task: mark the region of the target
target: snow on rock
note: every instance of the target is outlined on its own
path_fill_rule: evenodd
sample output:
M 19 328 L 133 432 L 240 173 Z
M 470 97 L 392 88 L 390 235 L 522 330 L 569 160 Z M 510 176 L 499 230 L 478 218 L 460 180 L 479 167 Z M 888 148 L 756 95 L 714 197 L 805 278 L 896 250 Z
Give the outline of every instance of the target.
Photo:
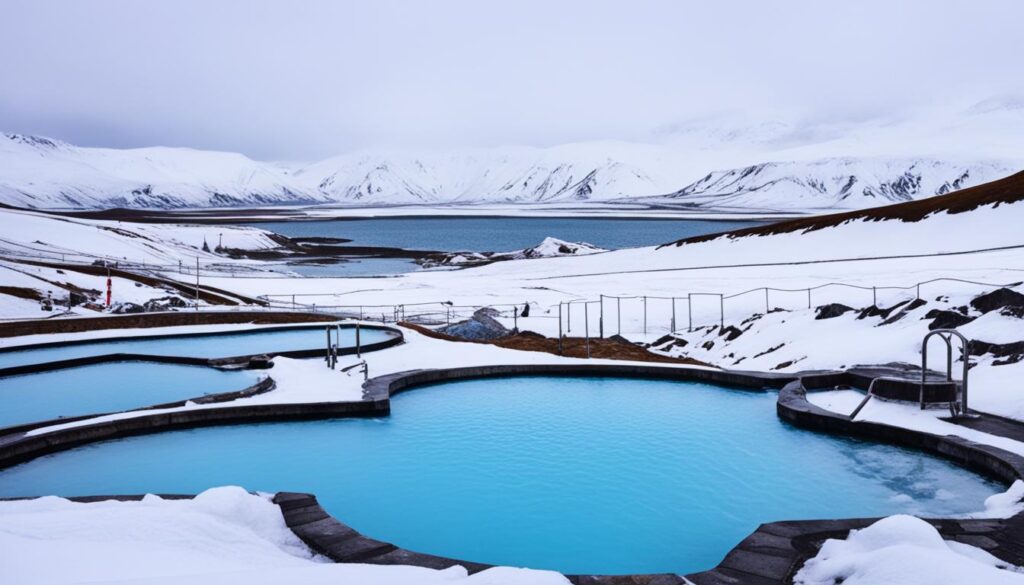
M 980 548 L 959 543 L 944 541 L 936 529 L 926 522 L 912 516 L 899 515 L 885 518 L 864 529 L 852 531 L 845 540 L 830 539 L 825 542 L 816 556 L 808 561 L 793 578 L 796 585 L 889 585 L 897 583 L 901 585 L 960 585 L 966 583 L 984 583 L 988 585 L 1023 584 L 1024 580 L 1019 568 L 1008 565 Z
M 53 496 L 0 502 L 0 582 L 22 585 L 59 585 L 77 583 L 252 585 L 290 583 L 313 585 L 347 583 L 394 585 L 445 583 L 456 585 L 563 585 L 569 582 L 559 573 L 499 567 L 471 576 L 460 566 L 440 571 L 416 567 L 333 564 L 313 553 L 287 528 L 279 508 L 267 496 L 251 494 L 238 487 L 218 487 L 200 493 L 193 499 L 177 500 L 148 495 L 140 501 L 79 503 Z
M 581 256 L 600 253 L 608 250 L 583 242 L 569 242 L 548 236 L 537 246 L 509 252 L 480 252 L 464 251 L 430 255 L 417 261 L 425 267 L 446 266 L 468 266 L 484 264 L 498 261 L 532 259 L 571 256 Z

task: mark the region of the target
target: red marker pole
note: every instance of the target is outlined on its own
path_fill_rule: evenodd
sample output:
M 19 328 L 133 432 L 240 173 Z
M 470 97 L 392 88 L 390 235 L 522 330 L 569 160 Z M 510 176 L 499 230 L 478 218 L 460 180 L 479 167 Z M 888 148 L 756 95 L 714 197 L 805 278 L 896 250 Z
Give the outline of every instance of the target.
M 108 270 L 107 286 L 106 305 L 107 309 L 111 306 L 112 288 L 112 278 L 111 280 L 109 269 Z

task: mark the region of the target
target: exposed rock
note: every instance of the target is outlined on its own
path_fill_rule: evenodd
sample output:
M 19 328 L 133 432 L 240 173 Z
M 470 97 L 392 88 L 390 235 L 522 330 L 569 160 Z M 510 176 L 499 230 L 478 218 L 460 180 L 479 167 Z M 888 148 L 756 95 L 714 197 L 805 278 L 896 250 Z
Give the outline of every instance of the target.
M 117 303 L 111 307 L 110 312 L 116 314 L 129 314 L 142 313 L 146 312 L 146 308 L 136 303 L 128 302 L 120 302 L 122 303 Z
M 821 320 L 835 318 L 854 310 L 853 308 L 839 303 L 832 303 L 820 306 L 816 308 L 816 313 L 815 320 Z
M 1024 307 L 1024 294 L 1019 293 L 1008 288 L 1000 288 L 993 291 L 974 298 L 970 303 L 972 307 L 984 314 L 992 311 L 1011 306 Z
M 933 309 L 925 315 L 925 319 L 934 319 L 929 325 L 929 330 L 942 329 L 952 329 L 973 321 L 975 317 L 964 315 L 956 311 L 948 310 Z
M 177 308 L 182 308 L 187 307 L 187 303 L 179 297 L 175 296 L 170 296 L 149 300 L 143 305 L 146 311 L 149 312 L 165 311 Z
M 923 299 L 915 299 L 894 315 L 884 320 L 880 325 L 887 325 L 900 320 L 906 316 L 907 314 L 916 309 L 927 304 Z
M 727 341 L 731 341 L 735 339 L 740 336 L 744 332 L 739 329 L 731 325 L 724 328 L 719 332 L 719 336 L 725 336 Z
M 861 310 L 857 317 L 858 320 L 876 316 L 880 317 L 884 319 L 888 318 L 891 313 L 898 308 L 908 303 L 908 301 L 903 301 L 887 308 L 883 308 L 873 305 Z
M 494 318 L 499 312 L 490 308 L 484 308 L 476 311 L 471 319 L 455 323 L 439 330 L 441 333 L 469 340 L 490 340 L 505 337 L 513 333 Z

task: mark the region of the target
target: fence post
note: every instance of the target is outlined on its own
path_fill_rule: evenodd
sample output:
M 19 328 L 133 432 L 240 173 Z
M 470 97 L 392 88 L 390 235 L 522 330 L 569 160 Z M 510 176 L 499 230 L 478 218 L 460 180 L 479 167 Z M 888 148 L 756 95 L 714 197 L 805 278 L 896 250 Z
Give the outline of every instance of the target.
M 563 337 L 562 330 L 563 332 L 562 317 L 562 303 L 560 300 L 558 311 L 558 345 L 559 355 L 563 355 Z
M 604 335 L 603 328 L 603 299 L 604 295 L 602 293 L 599 297 L 599 337 L 603 339 Z
M 770 311 L 769 298 L 769 290 L 766 286 L 765 289 L 765 312 L 766 316 Z
M 585 334 L 586 356 L 589 360 L 590 357 L 590 349 L 589 328 L 588 307 L 589 303 L 585 301 L 584 304 L 585 326 Z
M 296 298 L 294 294 L 292 296 L 292 307 L 294 311 L 296 308 Z
M 517 307 L 513 307 L 514 326 L 513 333 L 518 333 L 518 309 Z
M 671 327 L 670 333 L 674 333 L 676 329 L 676 301 L 675 297 L 671 297 L 672 310 Z
M 920 284 L 919 282 L 916 286 L 916 299 L 919 300 L 921 299 L 920 288 Z
M 617 334 L 621 336 L 621 297 L 616 297 L 617 303 Z
M 877 289 L 874 285 L 872 288 L 873 296 L 873 306 L 877 308 Z
M 688 315 L 688 332 L 692 332 L 692 296 L 688 293 L 687 297 Z
M 807 290 L 808 305 L 808 309 L 812 309 L 812 303 L 811 290 L 809 287 Z
M 720 328 L 724 328 L 724 295 L 719 293 L 720 301 Z
M 361 334 L 360 325 L 358 321 L 355 328 L 356 346 L 357 358 L 361 358 Z
M 643 332 L 645 336 L 647 333 L 647 297 L 643 295 Z
M 566 303 L 566 331 L 571 334 L 571 310 L 572 302 L 570 301 Z
M 196 260 L 197 271 L 196 274 L 196 285 L 195 289 L 196 305 L 196 310 L 199 310 L 200 295 L 199 288 L 200 287 L 199 280 L 200 276 L 199 275 L 199 259 L 197 255 Z

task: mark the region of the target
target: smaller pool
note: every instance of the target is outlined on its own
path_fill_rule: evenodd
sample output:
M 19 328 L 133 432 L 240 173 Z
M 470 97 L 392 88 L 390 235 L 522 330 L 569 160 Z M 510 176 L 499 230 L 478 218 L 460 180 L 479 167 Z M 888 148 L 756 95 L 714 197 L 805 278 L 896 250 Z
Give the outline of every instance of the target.
M 146 362 L 116 362 L 55 370 L 39 373 L 0 377 L 0 427 L 46 420 L 64 416 L 73 416 L 125 410 L 180 400 L 210 394 L 242 390 L 257 382 L 261 374 L 251 370 L 224 371 L 215 368 Z
M 284 330 L 260 330 L 202 335 L 155 336 L 108 341 L 98 340 L 94 342 L 78 343 L 41 348 L 0 352 L 0 368 L 2 368 L 118 353 L 206 358 L 217 358 L 324 348 L 326 343 L 324 325 Z M 384 341 L 393 334 L 385 330 L 362 328 L 360 336 L 363 345 Z M 341 345 L 352 348 L 355 344 L 355 331 L 353 327 L 342 327 Z

